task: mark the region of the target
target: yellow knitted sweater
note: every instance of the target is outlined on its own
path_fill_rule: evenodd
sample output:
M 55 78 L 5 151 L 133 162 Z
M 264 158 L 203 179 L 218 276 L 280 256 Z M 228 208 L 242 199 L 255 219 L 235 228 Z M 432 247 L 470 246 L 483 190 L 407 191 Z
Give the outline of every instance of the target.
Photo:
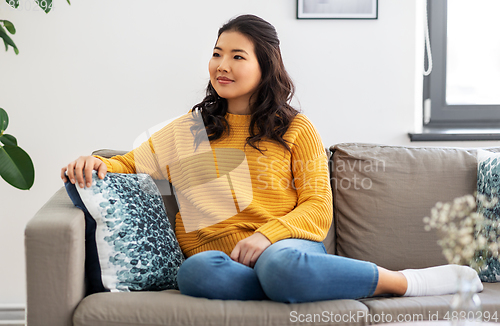
M 169 179 L 175 188 L 180 210 L 176 217 L 176 236 L 185 255 L 189 256 L 207 250 L 220 250 L 229 255 L 238 242 L 256 232 L 260 232 L 272 242 L 288 238 L 296 238 L 321 241 L 325 238 L 332 220 L 332 198 L 326 154 L 320 136 L 310 121 L 302 113 L 296 116 L 284 136 L 291 148 L 291 153 L 278 143 L 270 141 L 261 141 L 258 146 L 263 154 L 245 143 L 249 133 L 250 115 L 234 115 L 227 112 L 226 117 L 231 131 L 215 141 L 202 141 L 198 147 L 193 146 L 192 132 L 183 124 L 171 123 L 151 136 L 149 140 L 125 155 L 107 159 L 98 157 L 106 163 L 108 172 L 123 173 L 147 173 L 156 179 Z

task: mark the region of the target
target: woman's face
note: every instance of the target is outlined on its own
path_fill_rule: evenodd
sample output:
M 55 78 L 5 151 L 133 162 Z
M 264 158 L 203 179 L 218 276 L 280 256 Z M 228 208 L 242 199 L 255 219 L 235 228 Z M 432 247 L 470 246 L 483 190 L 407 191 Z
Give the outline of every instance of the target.
M 254 93 L 260 82 L 261 78 L 261 70 L 254 49 L 253 42 L 241 33 L 234 31 L 222 32 L 213 51 L 213 55 L 209 63 L 209 70 L 211 83 L 220 97 L 227 99 L 230 109 L 232 103 L 248 106 L 251 95 Z

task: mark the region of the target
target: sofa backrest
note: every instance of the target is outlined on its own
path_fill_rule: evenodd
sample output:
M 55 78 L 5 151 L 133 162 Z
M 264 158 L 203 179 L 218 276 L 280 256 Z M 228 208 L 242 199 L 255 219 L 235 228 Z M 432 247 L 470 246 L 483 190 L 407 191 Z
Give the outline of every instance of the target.
M 450 201 L 456 197 L 475 192 L 477 173 L 476 150 L 459 148 L 394 146 L 353 143 L 344 143 L 330 147 L 329 162 L 333 195 L 334 214 L 331 228 L 323 242 L 328 253 L 373 262 L 380 266 L 390 269 L 419 268 L 438 265 L 447 263 L 437 242 L 438 236 L 434 231 L 428 232 L 424 230 L 423 217 L 428 216 L 432 207 L 439 201 Z M 179 209 L 176 202 L 175 195 L 163 195 L 169 221 L 175 228 L 175 216 Z M 99 150 L 92 154 L 108 157 L 125 154 L 125 151 Z M 157 182 L 158 188 L 172 187 L 168 182 Z M 500 152 L 500 147 L 487 149 L 493 152 Z
M 396 146 L 386 146 L 370 144 L 346 143 L 332 146 L 331 172 L 334 209 L 335 251 L 337 255 L 373 262 L 382 267 L 395 270 L 433 266 L 447 263 L 437 242 L 438 237 L 435 231 L 424 231 L 423 217 L 430 215 L 431 208 L 439 201 L 450 201 L 457 197 L 475 193 L 477 176 L 476 149 Z

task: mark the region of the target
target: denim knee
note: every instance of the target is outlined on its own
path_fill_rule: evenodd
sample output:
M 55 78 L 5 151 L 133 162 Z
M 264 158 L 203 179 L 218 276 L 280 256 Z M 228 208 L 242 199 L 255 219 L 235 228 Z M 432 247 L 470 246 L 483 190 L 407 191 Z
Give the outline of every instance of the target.
M 256 271 L 263 290 L 271 300 L 281 302 L 301 302 L 301 287 L 308 286 L 304 281 L 304 274 L 303 276 L 299 267 L 305 263 L 305 257 L 307 254 L 293 248 L 283 248 L 269 255 L 266 259 L 256 266 Z
M 211 281 L 215 277 L 214 273 L 217 273 L 217 266 L 226 263 L 226 255 L 219 251 L 206 251 L 194 255 L 185 260 L 178 271 L 177 280 L 181 293 L 193 296 L 202 297 L 206 297 L 207 289 L 211 288 Z
M 239 263 L 232 261 L 228 255 L 219 251 L 206 251 L 189 257 L 181 266 L 178 273 L 178 282 L 180 293 L 198 297 L 203 297 L 211 299 L 244 300 L 263 300 L 267 298 L 261 287 L 254 269 Z

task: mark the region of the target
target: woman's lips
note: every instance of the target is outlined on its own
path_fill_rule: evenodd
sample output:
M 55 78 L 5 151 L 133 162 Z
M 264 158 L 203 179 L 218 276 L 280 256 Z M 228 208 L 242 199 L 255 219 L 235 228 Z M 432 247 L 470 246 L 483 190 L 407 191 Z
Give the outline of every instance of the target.
M 234 81 L 226 77 L 218 77 L 217 80 L 220 84 L 229 84 L 233 82 L 234 82 Z

